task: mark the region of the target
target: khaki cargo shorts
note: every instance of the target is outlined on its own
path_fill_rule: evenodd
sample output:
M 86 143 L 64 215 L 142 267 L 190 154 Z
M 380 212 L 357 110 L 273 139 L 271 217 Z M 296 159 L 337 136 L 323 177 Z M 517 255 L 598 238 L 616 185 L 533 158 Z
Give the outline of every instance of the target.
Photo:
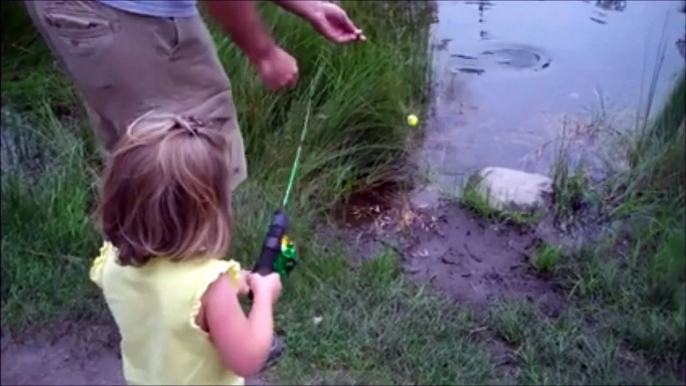
M 230 183 L 232 191 L 248 176 L 242 137 L 239 129 L 231 93 L 231 86 L 219 60 L 209 32 L 200 16 L 177 18 L 150 17 L 121 11 L 93 1 L 63 1 L 25 0 L 27 10 L 44 39 L 81 94 L 93 125 L 101 140 L 105 152 L 112 149 L 129 124 L 142 115 L 151 111 L 158 111 L 192 117 L 212 124 L 225 132 L 229 140 Z

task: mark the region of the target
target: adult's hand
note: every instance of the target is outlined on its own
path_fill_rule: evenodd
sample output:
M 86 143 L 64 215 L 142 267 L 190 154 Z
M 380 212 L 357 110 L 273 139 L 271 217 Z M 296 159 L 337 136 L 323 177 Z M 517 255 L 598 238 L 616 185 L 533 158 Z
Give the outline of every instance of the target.
M 296 60 L 288 53 L 284 50 L 274 44 L 265 54 L 255 59 L 254 64 L 259 76 L 267 88 L 275 91 L 287 87 L 291 87 L 296 83 L 298 76 L 298 69 Z
M 344 10 L 340 6 L 333 2 L 320 1 L 306 17 L 317 31 L 326 38 L 337 43 L 348 43 L 354 41 L 363 41 L 367 39 L 362 32 L 349 18 Z
M 330 1 L 296 0 L 271 0 L 286 10 L 297 15 L 310 22 L 315 29 L 322 35 L 333 42 L 340 43 L 348 43 L 354 41 L 362 41 L 366 39 L 362 32 L 349 18 L 346 13 L 336 2 Z

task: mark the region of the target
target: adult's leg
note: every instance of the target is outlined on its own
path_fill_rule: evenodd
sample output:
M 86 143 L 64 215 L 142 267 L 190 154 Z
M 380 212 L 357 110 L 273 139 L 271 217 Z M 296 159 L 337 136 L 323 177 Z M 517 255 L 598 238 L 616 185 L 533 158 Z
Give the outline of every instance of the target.
M 231 168 L 231 190 L 235 189 L 247 176 L 243 142 L 239 129 L 229 81 L 220 63 L 208 30 L 199 15 L 185 18 L 162 18 L 139 15 L 118 10 L 93 1 L 43 1 L 25 0 L 27 10 L 46 42 L 82 95 L 105 149 L 111 150 L 128 125 L 141 115 L 154 110 L 190 116 L 207 123 L 226 133 L 230 145 L 226 152 Z

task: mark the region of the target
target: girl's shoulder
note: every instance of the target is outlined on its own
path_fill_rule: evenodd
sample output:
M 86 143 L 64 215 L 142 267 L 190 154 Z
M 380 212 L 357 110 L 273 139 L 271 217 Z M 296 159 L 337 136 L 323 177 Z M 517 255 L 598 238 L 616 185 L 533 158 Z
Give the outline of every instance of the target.
M 154 259 L 148 262 L 145 269 L 154 269 L 158 271 L 174 271 L 181 269 L 188 274 L 195 272 L 195 275 L 205 276 L 209 280 L 215 280 L 220 274 L 226 274 L 233 283 L 238 284 L 241 278 L 241 264 L 234 260 L 209 258 L 177 263 L 162 259 Z M 116 263 L 118 256 L 118 250 L 110 241 L 104 241 L 97 256 L 93 259 L 89 274 L 90 280 L 94 282 L 98 287 L 102 288 L 102 284 L 105 268 L 111 262 Z

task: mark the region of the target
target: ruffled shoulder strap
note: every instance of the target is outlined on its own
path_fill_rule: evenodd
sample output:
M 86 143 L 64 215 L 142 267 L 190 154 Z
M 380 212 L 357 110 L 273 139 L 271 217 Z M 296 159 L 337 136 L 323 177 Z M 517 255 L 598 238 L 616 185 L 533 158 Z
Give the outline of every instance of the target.
M 202 307 L 202 299 L 209 286 L 223 274 L 226 274 L 232 283 L 237 287 L 240 283 L 242 272 L 240 263 L 234 260 L 212 260 L 209 266 L 205 271 L 198 285 L 197 290 L 193 298 L 190 315 L 190 324 L 193 329 L 207 336 L 207 333 L 198 326 L 196 322 L 196 318 Z
M 100 254 L 96 257 L 94 259 L 91 266 L 89 274 L 90 280 L 94 282 L 99 288 L 102 288 L 102 282 L 103 270 L 106 263 L 110 259 L 116 259 L 118 252 L 115 246 L 109 241 L 105 241 L 100 249 Z

